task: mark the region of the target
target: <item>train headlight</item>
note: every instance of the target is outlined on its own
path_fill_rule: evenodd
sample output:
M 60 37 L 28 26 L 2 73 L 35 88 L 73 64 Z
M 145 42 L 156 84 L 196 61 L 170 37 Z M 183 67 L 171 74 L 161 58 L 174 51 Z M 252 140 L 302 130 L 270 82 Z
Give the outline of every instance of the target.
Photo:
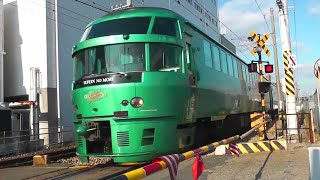
M 137 108 L 141 107 L 144 103 L 144 100 L 142 98 L 138 97 L 133 97 L 135 98 L 131 99 L 130 103 L 132 107 Z

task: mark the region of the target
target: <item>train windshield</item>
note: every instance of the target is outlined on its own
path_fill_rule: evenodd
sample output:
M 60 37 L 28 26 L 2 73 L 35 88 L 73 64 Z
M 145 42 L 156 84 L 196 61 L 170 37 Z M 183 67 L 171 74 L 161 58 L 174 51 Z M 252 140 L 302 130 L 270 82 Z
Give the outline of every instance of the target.
M 81 41 L 99 37 L 114 35 L 133 34 L 147 34 L 148 29 L 151 18 L 152 17 L 136 17 L 134 18 L 126 18 L 107 21 L 96 24 L 87 28 L 82 38 L 81 37 Z
M 76 81 L 82 78 L 82 77 L 94 74 L 94 75 L 108 73 L 118 72 L 122 72 L 145 71 L 145 43 L 127 43 L 125 44 L 121 44 L 101 46 L 86 49 L 79 52 L 74 56 L 74 80 Z
M 154 25 L 152 31 L 153 34 L 165 35 L 169 36 L 178 37 L 179 32 L 178 29 L 179 29 L 178 26 L 177 19 L 170 18 L 166 18 L 156 17 L 155 20 Z

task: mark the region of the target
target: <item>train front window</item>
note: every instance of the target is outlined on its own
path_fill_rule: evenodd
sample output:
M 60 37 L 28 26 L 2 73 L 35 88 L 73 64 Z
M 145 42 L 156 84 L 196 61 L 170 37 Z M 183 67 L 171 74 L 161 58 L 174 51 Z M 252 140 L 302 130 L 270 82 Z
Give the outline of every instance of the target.
M 87 28 L 82 38 L 81 37 L 81 41 L 99 37 L 114 35 L 136 34 L 147 34 L 148 28 L 150 23 L 151 17 L 136 17 L 134 18 L 125 18 L 107 21 L 96 24 Z
M 177 19 L 170 18 L 166 18 L 156 17 L 155 20 L 154 25 L 152 30 L 152 34 L 166 35 L 176 37 L 178 37 L 178 26 Z
M 74 56 L 75 63 L 74 64 L 74 80 L 76 81 L 85 76 L 94 74 L 95 75 L 99 74 L 119 72 L 123 72 L 144 71 L 145 69 L 145 43 L 128 43 L 126 44 L 121 44 L 101 46 L 86 49 L 79 52 Z
M 180 72 L 181 70 L 181 62 L 182 48 L 178 46 L 164 43 L 150 43 L 150 70 L 153 71 L 173 71 Z

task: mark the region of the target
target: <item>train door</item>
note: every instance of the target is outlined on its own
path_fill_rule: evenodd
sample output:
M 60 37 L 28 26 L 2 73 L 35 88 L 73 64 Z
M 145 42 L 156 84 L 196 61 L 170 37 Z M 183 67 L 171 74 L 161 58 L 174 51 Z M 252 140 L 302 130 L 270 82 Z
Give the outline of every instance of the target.
M 188 102 L 187 119 L 189 121 L 194 122 L 196 121 L 196 117 L 195 115 L 196 111 L 195 107 L 196 103 L 196 86 L 197 82 L 196 77 L 196 71 L 195 64 L 192 51 L 192 47 L 190 43 L 188 42 L 186 42 L 186 52 L 187 66 L 187 70 L 189 82 L 190 97 Z
M 195 87 L 196 85 L 196 79 L 195 75 L 196 73 L 194 60 L 192 51 L 191 50 L 191 44 L 187 43 L 186 44 L 186 51 L 187 65 L 187 69 L 189 81 L 189 86 L 191 87 Z

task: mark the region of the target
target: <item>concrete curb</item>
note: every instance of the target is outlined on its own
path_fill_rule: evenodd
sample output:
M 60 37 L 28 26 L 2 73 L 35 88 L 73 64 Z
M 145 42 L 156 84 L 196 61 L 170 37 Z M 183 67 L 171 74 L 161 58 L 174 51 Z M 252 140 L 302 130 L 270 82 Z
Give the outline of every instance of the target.
M 252 143 L 238 143 L 237 145 L 239 149 L 239 154 L 257 153 L 262 152 L 266 152 L 282 150 L 286 150 L 287 148 L 287 144 L 285 140 L 271 140 L 269 141 L 263 141 Z M 215 151 L 215 155 L 224 155 L 230 152 L 228 150 L 229 145 L 220 145 L 222 146 L 217 147 Z

